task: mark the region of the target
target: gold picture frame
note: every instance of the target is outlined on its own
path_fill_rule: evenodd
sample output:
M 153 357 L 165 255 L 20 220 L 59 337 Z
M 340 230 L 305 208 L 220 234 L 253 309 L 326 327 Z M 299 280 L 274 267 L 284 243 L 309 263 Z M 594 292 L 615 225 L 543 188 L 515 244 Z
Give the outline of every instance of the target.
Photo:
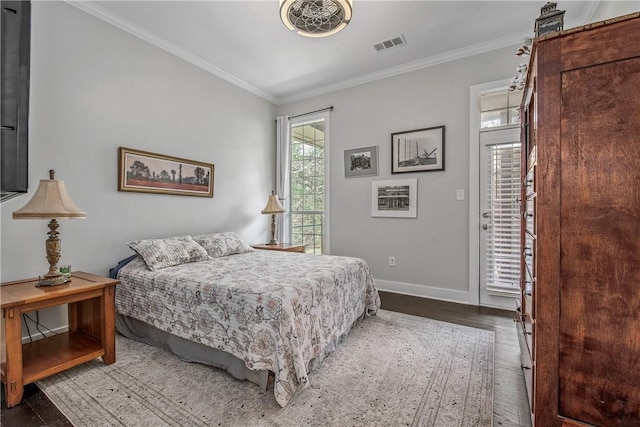
M 213 197 L 214 187 L 214 164 L 207 163 L 123 147 L 119 147 L 118 180 L 118 191 L 179 195 L 203 197 Z

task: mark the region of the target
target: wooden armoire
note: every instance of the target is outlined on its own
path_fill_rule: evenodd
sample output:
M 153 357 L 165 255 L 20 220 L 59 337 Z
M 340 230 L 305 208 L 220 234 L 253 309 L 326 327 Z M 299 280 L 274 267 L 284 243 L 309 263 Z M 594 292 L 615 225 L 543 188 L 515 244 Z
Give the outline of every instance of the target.
M 521 109 L 522 117 L 522 294 L 519 326 L 523 363 L 534 423 L 541 427 L 564 426 L 640 426 L 640 13 L 621 17 L 535 38 L 532 48 L 526 87 Z

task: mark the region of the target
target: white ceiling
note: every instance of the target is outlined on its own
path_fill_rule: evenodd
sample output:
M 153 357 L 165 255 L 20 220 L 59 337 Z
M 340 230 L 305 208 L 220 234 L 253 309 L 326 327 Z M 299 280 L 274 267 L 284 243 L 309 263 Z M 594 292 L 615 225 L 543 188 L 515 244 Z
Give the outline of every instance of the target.
M 546 1 L 388 1 L 354 0 L 352 22 L 341 32 L 327 38 L 306 38 L 289 31 L 280 21 L 278 0 L 243 0 L 227 1 L 73 1 L 69 3 L 274 103 L 281 104 L 463 57 L 517 44 L 533 34 L 534 23 Z M 589 23 L 599 2 L 567 0 L 557 6 L 565 11 L 565 29 Z M 373 48 L 373 44 L 403 34 L 407 45 L 379 52 Z

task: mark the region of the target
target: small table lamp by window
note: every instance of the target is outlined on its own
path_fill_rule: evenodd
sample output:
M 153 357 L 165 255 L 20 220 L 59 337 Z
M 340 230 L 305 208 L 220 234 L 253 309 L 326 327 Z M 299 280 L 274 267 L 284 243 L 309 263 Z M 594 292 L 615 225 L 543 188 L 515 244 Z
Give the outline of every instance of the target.
M 64 181 L 54 179 L 55 170 L 49 170 L 50 180 L 41 180 L 35 193 L 29 202 L 23 207 L 13 213 L 13 219 L 49 219 L 49 237 L 46 241 L 46 257 L 50 265 L 49 270 L 40 280 L 37 286 L 47 286 L 64 284 L 70 280 L 62 275 L 58 269 L 57 264 L 60 258 L 60 242 L 57 230 L 59 226 L 57 219 L 84 219 L 88 216 L 76 206 L 67 192 Z
M 275 218 L 275 214 L 284 213 L 285 209 L 280 202 L 277 195 L 273 191 L 271 196 L 270 194 L 266 207 L 262 210 L 262 214 L 272 214 L 271 233 L 271 241 L 266 245 L 278 245 L 278 241 L 275 236 L 276 230 Z

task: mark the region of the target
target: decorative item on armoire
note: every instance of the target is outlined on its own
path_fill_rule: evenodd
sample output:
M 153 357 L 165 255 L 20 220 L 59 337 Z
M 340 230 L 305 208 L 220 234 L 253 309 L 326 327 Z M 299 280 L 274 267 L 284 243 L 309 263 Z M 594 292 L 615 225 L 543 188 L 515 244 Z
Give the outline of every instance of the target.
M 541 15 L 535 20 L 535 36 L 538 37 L 548 33 L 560 31 L 563 29 L 563 22 L 565 11 L 556 9 L 557 3 L 553 2 L 547 2 L 541 9 Z
M 524 87 L 526 81 L 528 68 L 528 63 L 520 63 L 516 69 L 516 73 L 511 81 L 508 89 L 509 91 L 522 90 Z M 516 56 L 521 57 L 528 57 L 531 52 L 531 47 L 533 40 L 532 38 L 525 38 L 523 45 L 519 47 L 516 51 Z
M 539 37 L 545 34 L 563 30 L 563 20 L 565 11 L 556 9 L 557 3 L 553 2 L 547 2 L 541 9 L 541 15 L 535 21 L 535 25 L 534 29 L 535 37 Z M 528 63 L 521 63 L 517 66 L 516 73 L 509 86 L 509 91 L 522 90 L 525 85 L 527 77 L 528 67 Z M 531 52 L 532 38 L 526 38 L 522 46 L 517 49 L 516 54 L 518 57 L 529 56 Z

